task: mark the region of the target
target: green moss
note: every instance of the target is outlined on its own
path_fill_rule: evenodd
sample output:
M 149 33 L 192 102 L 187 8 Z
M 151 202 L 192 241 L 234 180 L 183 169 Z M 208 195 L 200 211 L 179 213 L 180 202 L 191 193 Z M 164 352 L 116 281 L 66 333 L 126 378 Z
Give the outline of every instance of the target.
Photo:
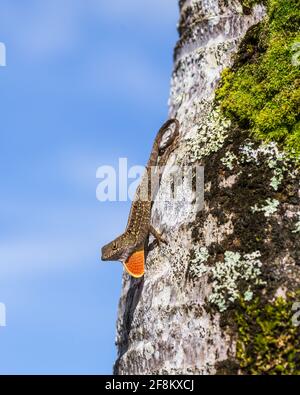
M 300 158 L 300 57 L 296 54 L 300 52 L 300 38 L 299 27 L 300 23 L 299 0 L 267 0 L 267 16 L 264 21 L 249 30 L 241 45 L 232 69 L 226 69 L 223 73 L 221 83 L 216 93 L 216 98 L 220 103 L 222 109 L 226 115 L 238 123 L 242 128 L 250 130 L 255 137 L 268 141 L 275 141 L 295 157 Z M 248 3 L 253 5 L 254 1 L 248 1 Z M 292 61 L 297 55 L 297 61 Z
M 300 374 L 300 331 L 299 327 L 293 325 L 292 319 L 294 312 L 292 307 L 296 297 L 289 295 L 287 300 L 279 297 L 272 303 L 263 304 L 262 300 L 257 298 L 249 304 L 248 302 L 241 301 L 240 309 L 236 314 L 236 319 L 238 327 L 237 353 L 236 357 L 240 364 L 240 368 L 244 374 L 259 375 L 263 374 L 274 375 L 282 374 L 286 375 L 293 374 Z

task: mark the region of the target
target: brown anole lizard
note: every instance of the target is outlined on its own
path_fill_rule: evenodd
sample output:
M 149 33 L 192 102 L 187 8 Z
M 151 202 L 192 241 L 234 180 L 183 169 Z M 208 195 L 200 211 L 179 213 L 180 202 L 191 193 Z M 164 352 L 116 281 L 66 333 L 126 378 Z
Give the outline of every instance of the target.
M 138 278 L 144 276 L 146 242 L 150 233 L 157 239 L 158 243 L 165 242 L 160 233 L 155 230 L 151 223 L 151 210 L 156 191 L 151 191 L 151 177 L 154 167 L 158 167 L 158 170 L 165 165 L 171 153 L 177 146 L 179 134 L 179 122 L 175 119 L 170 119 L 160 128 L 155 139 L 148 163 L 147 164 L 145 173 L 136 191 L 132 204 L 125 232 L 114 240 L 102 248 L 102 261 L 122 261 L 126 270 L 131 276 Z M 175 125 L 175 130 L 169 138 L 166 147 L 162 150 L 160 146 L 166 131 L 173 125 Z M 145 197 L 145 190 L 147 196 Z

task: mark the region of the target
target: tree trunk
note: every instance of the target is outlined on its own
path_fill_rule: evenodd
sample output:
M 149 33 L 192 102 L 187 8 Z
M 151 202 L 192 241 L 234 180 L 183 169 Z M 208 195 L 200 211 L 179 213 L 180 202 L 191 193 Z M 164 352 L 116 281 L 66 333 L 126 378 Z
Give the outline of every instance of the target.
M 152 211 L 152 223 L 167 236 L 168 246 L 153 246 L 147 255 L 146 274 L 142 280 L 133 279 L 124 273 L 117 325 L 118 358 L 113 369 L 116 374 L 191 374 L 266 373 L 289 368 L 287 360 L 288 351 L 297 327 L 290 325 L 290 314 L 300 280 L 299 251 L 299 173 L 295 169 L 278 182 L 282 184 L 278 189 L 269 185 L 275 179 L 273 162 L 278 160 L 279 173 L 283 161 L 279 160 L 281 153 L 275 143 L 264 144 L 255 140 L 224 116 L 215 98 L 215 91 L 224 69 L 232 66 L 234 57 L 247 30 L 265 17 L 265 7 L 256 4 L 252 9 L 243 8 L 239 0 L 180 0 L 179 40 L 175 48 L 174 65 L 169 106 L 169 115 L 178 119 L 181 125 L 181 139 L 179 148 L 172 154 L 163 176 L 162 185 Z M 189 201 L 166 202 L 167 180 L 173 164 L 183 167 L 183 163 L 204 165 L 205 183 L 204 206 L 202 210 Z M 276 326 L 269 330 L 275 335 L 266 350 L 251 351 L 250 342 L 258 342 L 256 334 L 260 333 L 268 339 L 268 323 Z M 268 353 L 274 347 L 280 351 L 278 358 L 273 354 L 274 360 L 270 360 Z M 272 317 L 281 314 L 286 323 L 274 322 L 266 314 Z M 265 319 L 263 330 L 256 325 Z M 300 357 L 296 350 L 295 362 Z

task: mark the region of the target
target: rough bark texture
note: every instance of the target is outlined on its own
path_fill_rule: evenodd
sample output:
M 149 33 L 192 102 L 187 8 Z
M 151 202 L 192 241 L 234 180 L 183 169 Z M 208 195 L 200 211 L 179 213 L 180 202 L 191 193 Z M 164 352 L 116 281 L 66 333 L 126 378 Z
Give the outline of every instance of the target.
M 167 191 L 163 183 L 152 211 L 152 222 L 159 229 L 164 229 L 169 244 L 160 248 L 154 246 L 148 253 L 145 278 L 137 281 L 124 274 L 117 326 L 118 357 L 114 370 L 116 374 L 208 374 L 242 372 L 243 364 L 237 357 L 238 331 L 239 322 L 235 315 L 243 303 L 251 303 L 256 294 L 265 297 L 265 303 L 271 303 L 278 296 L 286 297 L 287 291 L 292 291 L 299 286 L 299 221 L 299 176 L 296 170 L 289 170 L 289 161 L 283 166 L 284 158 L 275 144 L 265 144 L 252 141 L 246 131 L 241 131 L 223 116 L 214 99 L 214 93 L 223 69 L 231 66 L 239 45 L 247 30 L 264 17 L 265 9 L 258 5 L 245 14 L 238 0 L 180 0 L 179 40 L 176 46 L 170 100 L 170 117 L 176 117 L 181 122 L 181 145 L 171 157 L 163 177 L 167 181 L 172 164 L 196 163 L 205 167 L 205 204 L 201 211 L 188 200 L 166 203 L 163 198 Z M 277 180 L 280 186 L 275 189 L 277 172 L 285 175 Z M 280 169 L 274 174 L 274 160 Z

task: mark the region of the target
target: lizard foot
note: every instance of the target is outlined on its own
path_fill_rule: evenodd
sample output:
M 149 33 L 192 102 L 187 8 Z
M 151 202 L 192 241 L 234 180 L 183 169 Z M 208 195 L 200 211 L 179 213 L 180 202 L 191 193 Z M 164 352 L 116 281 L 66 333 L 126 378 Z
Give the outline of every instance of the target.
M 160 233 L 157 231 L 156 230 L 151 224 L 150 226 L 150 232 L 154 237 L 157 241 L 157 242 L 160 247 L 161 243 L 168 245 L 166 244 L 168 244 L 167 240 L 163 237 L 164 230 L 162 233 Z

